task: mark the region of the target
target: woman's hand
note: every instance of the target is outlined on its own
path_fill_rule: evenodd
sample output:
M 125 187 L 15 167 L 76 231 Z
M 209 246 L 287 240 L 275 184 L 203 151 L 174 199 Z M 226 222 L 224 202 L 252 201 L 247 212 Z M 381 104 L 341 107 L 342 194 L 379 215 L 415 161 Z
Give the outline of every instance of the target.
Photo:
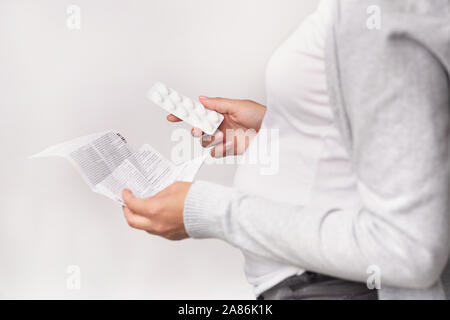
M 213 136 L 206 135 L 198 128 L 192 128 L 192 135 L 195 137 L 201 137 L 200 142 L 203 147 L 208 147 L 213 146 L 210 154 L 214 157 L 221 157 L 229 155 L 236 155 L 243 154 L 246 150 L 250 142 L 259 130 L 266 111 L 266 107 L 253 101 L 247 100 L 237 100 L 222 98 L 217 98 L 199 97 L 200 102 L 208 109 L 216 111 L 224 115 L 224 119 L 217 131 Z M 171 114 L 167 118 L 168 121 L 177 122 L 182 120 Z
M 184 182 L 176 182 L 171 185 L 152 197 L 144 199 L 136 198 L 129 189 L 125 189 L 122 193 L 122 197 L 126 205 L 123 208 L 124 215 L 129 225 L 134 228 L 144 230 L 151 234 L 160 236 L 170 240 L 181 240 L 189 237 L 184 226 L 183 215 L 184 205 L 185 199 L 192 183 Z

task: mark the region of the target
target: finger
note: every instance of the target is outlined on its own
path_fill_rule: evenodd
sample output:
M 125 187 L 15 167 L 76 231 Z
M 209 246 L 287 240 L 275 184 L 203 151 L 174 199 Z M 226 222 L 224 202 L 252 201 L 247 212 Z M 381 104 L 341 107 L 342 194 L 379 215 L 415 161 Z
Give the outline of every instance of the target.
M 235 100 L 223 98 L 211 98 L 203 96 L 200 96 L 199 99 L 202 104 L 208 109 L 216 111 L 223 114 L 228 113 L 230 112 L 234 101 Z
M 145 215 L 147 207 L 147 201 L 144 199 L 139 198 L 135 197 L 131 191 L 125 188 L 122 192 L 122 197 L 127 207 L 136 214 L 143 215 Z
M 170 122 L 178 122 L 182 121 L 181 119 L 172 114 L 170 114 L 167 116 L 167 120 Z
M 133 213 L 129 208 L 124 206 L 123 209 L 124 215 L 126 220 L 130 227 L 137 229 L 145 230 L 150 229 L 152 224 L 151 220 L 147 218 L 137 214 Z
M 233 142 L 231 141 L 229 141 L 223 144 L 220 144 L 214 147 L 211 151 L 211 156 L 215 158 L 219 158 L 224 157 L 230 154 L 232 154 L 231 150 L 233 149 Z
M 195 127 L 191 129 L 191 133 L 193 137 L 201 137 L 203 135 L 203 131 L 199 128 L 195 128 Z
M 223 142 L 224 136 L 222 131 L 218 131 L 213 135 L 204 135 L 200 140 L 202 147 L 206 147 L 210 146 Z

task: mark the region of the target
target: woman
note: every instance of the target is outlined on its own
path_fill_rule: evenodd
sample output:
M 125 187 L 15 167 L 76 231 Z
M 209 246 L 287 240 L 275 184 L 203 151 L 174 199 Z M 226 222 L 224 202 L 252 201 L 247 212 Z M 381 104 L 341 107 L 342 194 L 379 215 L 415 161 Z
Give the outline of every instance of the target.
M 219 128 L 222 133 L 229 129 L 279 130 L 279 173 L 263 177 L 254 167 L 244 165 L 239 168 L 234 189 L 202 181 L 191 183 L 177 182 L 150 199 L 137 199 L 126 189 L 123 195 L 125 216 L 131 226 L 174 240 L 189 237 L 222 239 L 241 249 L 246 257 L 246 275 L 259 299 L 316 299 L 443 298 L 439 279 L 447 262 L 449 250 L 449 138 L 450 2 L 446 0 L 377 0 L 380 26 L 369 28 L 367 10 L 374 3 L 367 1 L 323 0 L 318 8 L 273 55 L 267 69 L 267 107 L 248 101 L 200 97 L 200 101 L 208 108 L 224 114 L 226 119 Z M 237 137 L 217 133 L 213 140 L 203 139 L 203 146 L 214 145 L 212 155 L 218 157 L 257 147 L 256 139 L 249 145 Z M 376 270 L 383 289 L 378 292 L 365 286 L 370 270 Z M 180 121 L 171 114 L 168 121 Z M 195 137 L 202 134 L 194 129 Z

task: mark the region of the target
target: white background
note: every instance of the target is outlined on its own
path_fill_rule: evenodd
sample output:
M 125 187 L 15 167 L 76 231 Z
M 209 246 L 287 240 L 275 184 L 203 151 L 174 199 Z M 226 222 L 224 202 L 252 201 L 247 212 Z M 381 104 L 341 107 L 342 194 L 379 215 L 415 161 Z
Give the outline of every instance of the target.
M 67 161 L 57 158 L 29 160 L 28 156 L 50 145 L 83 135 L 114 128 L 119 130 L 135 147 L 147 142 L 169 157 L 174 144 L 169 137 L 176 126 L 166 123 L 164 111 L 147 102 L 146 92 L 155 81 L 161 80 L 188 96 L 208 95 L 251 99 L 264 103 L 264 76 L 265 66 L 272 52 L 317 4 L 317 0 L 94 0 L 0 0 L 0 203 L 0 298 L 131 298 L 228 299 L 253 298 L 252 288 L 247 284 L 242 270 L 243 260 L 239 251 L 218 240 L 188 240 L 180 242 L 169 242 L 132 229 L 126 224 L 120 207 L 108 199 L 91 192 Z M 234 166 L 208 165 L 201 170 L 199 178 L 231 186 Z M 71 31 L 66 26 L 67 8 L 71 3 L 81 7 L 81 31 Z M 81 290 L 68 290 L 66 286 L 68 265 L 78 265 L 81 269 Z

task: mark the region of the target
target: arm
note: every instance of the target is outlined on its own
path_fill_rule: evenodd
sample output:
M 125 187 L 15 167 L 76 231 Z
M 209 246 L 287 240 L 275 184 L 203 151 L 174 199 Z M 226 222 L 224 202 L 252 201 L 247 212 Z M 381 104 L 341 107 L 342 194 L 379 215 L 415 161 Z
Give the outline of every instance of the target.
M 429 39 L 438 40 L 443 50 L 432 52 L 419 41 L 410 37 L 408 31 L 393 32 L 387 21 L 405 23 L 405 17 L 383 17 L 383 31 L 363 35 L 361 16 L 352 13 L 353 25 L 341 29 L 340 36 L 347 35 L 337 53 L 341 69 L 342 89 L 346 112 L 337 115 L 340 124 L 348 121 L 348 134 L 353 165 L 358 179 L 356 188 L 346 203 L 355 204 L 342 206 L 327 199 L 313 199 L 305 207 L 296 207 L 271 201 L 207 182 L 185 183 L 177 182 L 152 198 L 138 199 L 125 192 L 123 197 L 127 205 L 124 209 L 126 219 L 131 226 L 171 239 L 182 239 L 189 235 L 196 238 L 219 238 L 248 251 L 315 271 L 364 282 L 368 265 L 377 265 L 381 270 L 382 282 L 386 285 L 416 288 L 433 285 L 447 261 L 449 246 L 449 155 L 448 151 L 449 119 L 449 91 L 448 76 L 443 67 L 449 60 L 442 62 L 443 53 L 448 52 L 448 20 L 439 28 L 424 28 L 427 22 L 435 23 L 429 16 L 425 16 L 419 29 Z M 411 15 L 407 25 L 412 25 L 419 15 Z M 434 36 L 440 32 L 445 43 Z M 361 2 L 349 2 L 353 7 Z M 214 155 L 221 155 L 225 147 Z
M 347 60 L 342 66 L 343 89 L 352 141 L 352 160 L 358 181 L 353 197 L 354 207 L 331 206 L 325 199 L 312 200 L 306 207 L 294 207 L 236 191 L 222 186 L 204 182 L 194 182 L 185 201 L 184 220 L 187 231 L 193 238 L 220 238 L 247 251 L 315 271 L 358 281 L 366 281 L 368 265 L 376 265 L 381 268 L 382 284 L 413 288 L 428 287 L 437 280 L 447 260 L 449 248 L 449 107 L 449 95 L 448 76 L 434 55 L 418 43 L 403 35 L 371 34 L 352 38 L 357 43 L 349 49 L 365 48 L 361 54 L 343 51 L 339 54 Z

